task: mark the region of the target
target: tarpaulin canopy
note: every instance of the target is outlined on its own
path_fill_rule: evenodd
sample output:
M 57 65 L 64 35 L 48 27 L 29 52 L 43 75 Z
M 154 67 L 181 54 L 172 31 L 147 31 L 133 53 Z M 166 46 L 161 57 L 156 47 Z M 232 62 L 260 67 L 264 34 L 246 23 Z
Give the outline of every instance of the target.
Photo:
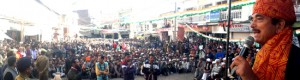
M 13 39 L 9 37 L 9 36 L 4 33 L 0 33 L 0 40 L 8 39 L 13 40 Z

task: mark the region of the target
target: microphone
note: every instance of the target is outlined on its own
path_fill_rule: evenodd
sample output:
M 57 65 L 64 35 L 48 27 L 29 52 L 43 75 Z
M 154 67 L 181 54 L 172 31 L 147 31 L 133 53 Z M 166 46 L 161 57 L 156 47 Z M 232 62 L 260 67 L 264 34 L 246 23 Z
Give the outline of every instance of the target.
M 254 43 L 254 38 L 252 36 L 248 36 L 245 40 L 245 44 L 244 42 L 243 47 L 240 52 L 239 55 L 244 57 L 245 59 L 249 53 L 248 52 L 251 47 Z
M 246 58 L 249 53 L 248 52 L 253 44 L 254 44 L 254 38 L 252 36 L 248 36 L 245 40 L 244 45 L 243 43 L 243 48 L 241 50 L 239 54 L 239 56 L 243 56 L 241 57 Z M 236 70 L 236 67 L 234 67 L 231 71 L 231 75 L 234 75 Z

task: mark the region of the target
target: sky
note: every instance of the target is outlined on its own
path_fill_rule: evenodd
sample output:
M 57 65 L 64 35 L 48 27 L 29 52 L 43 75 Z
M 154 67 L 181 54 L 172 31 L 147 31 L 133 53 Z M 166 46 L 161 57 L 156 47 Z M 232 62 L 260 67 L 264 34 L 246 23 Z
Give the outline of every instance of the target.
M 57 15 L 56 15 L 52 13 L 48 10 L 43 7 L 35 2 L 34 0 L 0 0 L 0 15 L 3 16 L 13 17 L 20 20 L 26 20 L 26 21 L 38 23 L 43 24 L 54 24 L 58 22 L 57 19 Z
M 104 19 L 114 18 L 117 16 L 119 11 L 123 9 L 133 9 L 133 13 L 136 19 L 140 20 L 152 18 L 159 15 L 159 14 L 172 11 L 175 9 L 175 1 L 183 1 L 181 0 L 41 0 L 41 3 L 42 2 L 50 8 L 57 12 L 61 14 L 69 14 L 76 10 L 88 9 L 89 10 L 91 15 L 100 16 L 95 18 L 106 18 Z M 0 0 L 0 11 L 1 11 L 0 15 L 3 14 L 20 18 L 36 22 L 42 23 L 53 22 L 57 22 L 57 16 L 47 9 L 39 4 L 34 0 Z
M 133 13 L 136 18 L 141 19 L 146 19 L 152 17 L 157 16 L 162 13 L 168 12 L 174 9 L 175 7 L 175 0 L 40 0 L 44 3 L 51 8 L 60 13 L 66 14 L 71 12 L 75 10 L 88 9 L 91 15 L 102 16 L 98 18 L 107 18 L 105 19 L 111 18 L 109 19 L 117 17 L 119 11 L 123 9 L 133 9 Z M 176 0 L 178 1 L 180 0 Z

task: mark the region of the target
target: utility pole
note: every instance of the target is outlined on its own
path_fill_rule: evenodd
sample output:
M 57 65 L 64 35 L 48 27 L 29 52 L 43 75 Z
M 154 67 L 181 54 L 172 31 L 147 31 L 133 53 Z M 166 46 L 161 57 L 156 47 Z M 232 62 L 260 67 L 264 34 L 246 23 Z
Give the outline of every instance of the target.
M 229 55 L 228 57 L 229 53 L 229 41 L 230 33 L 230 29 L 231 23 L 230 25 L 231 19 L 231 0 L 227 0 L 229 1 L 228 4 L 229 2 L 228 8 L 228 12 L 227 25 L 228 23 L 227 30 L 227 35 L 226 48 L 226 66 L 225 70 L 226 68 L 225 73 L 229 73 L 228 72 L 227 70 L 229 69 L 229 60 L 228 59 Z M 226 78 L 225 79 L 227 80 L 228 74 L 225 74 Z
M 177 25 L 177 21 L 175 20 L 177 20 L 177 16 L 175 16 L 174 20 L 175 18 L 174 23 L 174 28 L 173 37 L 173 41 L 177 41 L 177 33 L 176 35 L 177 31 L 177 27 L 178 29 Z M 177 12 L 177 4 L 175 0 L 175 9 L 174 14 L 178 13 Z
M 20 42 L 24 43 L 25 41 L 24 37 L 25 39 L 24 32 L 24 22 L 25 21 L 21 20 L 21 32 L 19 33 L 21 33 L 20 37 L 21 35 Z

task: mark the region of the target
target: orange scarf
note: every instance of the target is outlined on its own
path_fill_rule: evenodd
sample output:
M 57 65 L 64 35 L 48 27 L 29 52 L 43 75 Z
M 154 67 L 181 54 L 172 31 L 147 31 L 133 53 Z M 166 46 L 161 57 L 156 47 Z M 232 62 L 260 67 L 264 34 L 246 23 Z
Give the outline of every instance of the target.
M 260 51 L 256 54 L 256 59 L 253 68 L 253 70 L 257 77 L 261 80 L 283 80 L 285 79 L 285 75 L 286 67 L 290 51 L 292 44 L 292 31 L 291 27 L 287 27 L 289 28 L 286 28 L 282 31 L 273 37 L 264 44 Z

